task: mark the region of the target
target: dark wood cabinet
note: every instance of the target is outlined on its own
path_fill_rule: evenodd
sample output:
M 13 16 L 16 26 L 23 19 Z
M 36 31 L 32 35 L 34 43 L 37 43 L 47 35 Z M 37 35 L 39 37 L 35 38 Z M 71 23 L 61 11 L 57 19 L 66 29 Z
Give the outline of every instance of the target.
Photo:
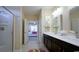
M 44 37 L 44 40 L 45 38 L 44 43 L 47 49 L 51 52 L 52 51 L 51 46 L 52 41 L 51 43 L 51 37 L 49 41 L 49 38 L 46 34 Z
M 45 34 L 43 35 L 44 43 L 47 49 L 51 52 L 70 52 L 79 51 L 79 47 L 73 45 L 69 43 L 62 41 L 58 39 Z

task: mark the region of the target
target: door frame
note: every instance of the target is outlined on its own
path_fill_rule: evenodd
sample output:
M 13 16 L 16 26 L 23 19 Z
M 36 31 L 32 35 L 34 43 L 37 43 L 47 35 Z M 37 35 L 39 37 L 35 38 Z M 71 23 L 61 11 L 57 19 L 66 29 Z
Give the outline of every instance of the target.
M 29 31 L 28 25 L 29 26 L 29 23 L 30 21 L 36 21 L 37 22 L 37 26 L 38 27 L 37 30 L 38 30 L 38 33 L 37 33 L 37 40 L 39 40 L 39 20 L 27 20 L 27 19 L 24 19 L 24 44 L 27 45 L 29 37 L 28 37 L 28 31 Z M 25 28 L 27 27 L 27 30 L 25 30 Z M 26 38 L 25 38 L 25 35 L 26 35 Z M 26 32 L 27 34 L 25 34 Z M 25 26 L 27 26 L 25 27 Z
M 27 45 L 28 37 L 28 20 L 26 19 L 24 19 L 24 34 L 23 32 L 24 36 L 24 45 Z M 26 29 L 27 26 L 27 31 Z M 26 33 L 27 33 L 27 34 L 26 35 Z

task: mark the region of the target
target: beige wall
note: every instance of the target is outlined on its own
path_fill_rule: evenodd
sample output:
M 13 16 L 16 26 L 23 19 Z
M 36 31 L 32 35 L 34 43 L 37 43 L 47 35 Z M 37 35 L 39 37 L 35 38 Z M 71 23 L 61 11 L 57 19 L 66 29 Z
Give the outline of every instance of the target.
M 63 30 L 69 31 L 70 29 L 70 23 L 69 16 L 69 12 L 68 7 L 63 7 L 63 21 L 62 19 L 63 25 Z
M 79 31 L 77 28 L 78 28 L 79 20 L 78 22 L 79 18 L 79 10 L 75 10 L 72 12 L 71 10 L 70 17 L 70 22 L 73 28 L 72 27 L 73 31 L 75 30 L 76 32 L 78 30 Z M 77 23 L 78 23 L 78 24 L 77 25 Z
M 22 46 L 22 14 L 20 9 L 20 16 L 15 16 L 14 23 L 14 50 L 20 49 Z
M 25 19 L 30 20 L 38 20 L 37 17 L 38 16 L 25 16 Z
M 63 15 L 62 13 L 63 17 L 63 21 L 62 26 L 63 24 L 63 30 L 70 31 L 71 30 L 70 17 L 70 11 L 73 7 L 74 9 L 74 6 L 70 6 L 68 7 L 64 6 L 63 9 Z
M 13 46 L 14 50 L 14 51 L 20 49 L 22 46 L 22 7 L 16 7 L 18 8 L 14 7 L 10 7 L 12 6 L 8 7 L 10 6 L 6 7 L 13 15 L 14 16 L 13 23 L 14 23 L 13 26 L 13 36 L 14 40 L 13 41 L 14 45 L 13 43 L 14 47 Z M 15 13 L 18 12 L 20 14 Z
M 20 38 L 21 40 L 20 35 L 20 22 L 19 17 L 16 17 L 15 15 L 14 26 L 14 50 L 21 48 L 20 47 Z

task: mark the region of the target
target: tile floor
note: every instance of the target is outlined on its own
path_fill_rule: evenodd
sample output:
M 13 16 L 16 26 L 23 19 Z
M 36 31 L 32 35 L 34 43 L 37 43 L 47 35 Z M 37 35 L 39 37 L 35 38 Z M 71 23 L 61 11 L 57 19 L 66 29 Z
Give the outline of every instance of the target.
M 38 40 L 37 37 L 29 37 L 29 39 L 27 45 L 23 45 L 21 49 L 19 50 L 14 51 L 17 52 L 27 52 L 32 49 L 41 49 L 46 51 L 47 52 L 48 51 L 45 47 L 43 43 Z

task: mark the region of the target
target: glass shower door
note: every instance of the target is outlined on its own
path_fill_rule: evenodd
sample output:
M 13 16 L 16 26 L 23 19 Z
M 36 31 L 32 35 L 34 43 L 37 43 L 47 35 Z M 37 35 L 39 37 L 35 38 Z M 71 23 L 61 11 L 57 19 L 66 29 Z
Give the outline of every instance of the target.
M 11 52 L 12 50 L 12 29 L 13 19 L 13 15 L 11 14 L 3 8 L 1 6 L 0 8 L 0 52 Z

